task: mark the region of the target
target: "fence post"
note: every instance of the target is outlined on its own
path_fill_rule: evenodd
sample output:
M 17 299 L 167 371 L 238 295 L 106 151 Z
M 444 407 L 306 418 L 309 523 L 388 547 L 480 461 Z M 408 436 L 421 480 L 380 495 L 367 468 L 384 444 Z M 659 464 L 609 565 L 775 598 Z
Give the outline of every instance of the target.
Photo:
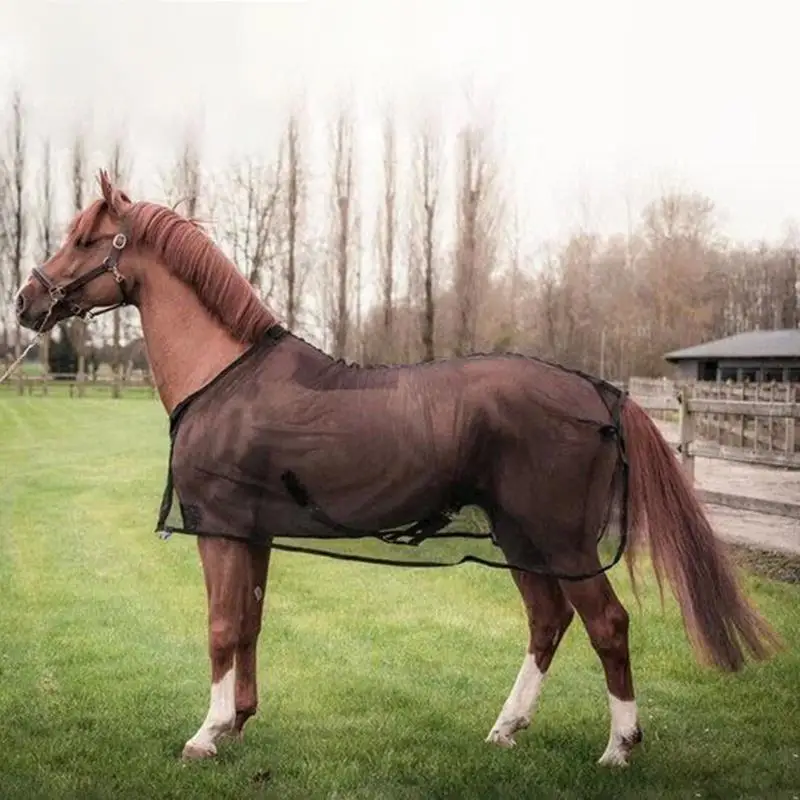
M 774 449 L 774 433 L 775 435 L 774 417 L 770 416 L 767 421 L 768 439 L 768 450 L 771 454 Z M 774 408 L 776 384 L 774 381 L 770 386 L 769 401 Z
M 739 420 L 739 447 L 743 450 L 746 446 L 746 419 L 745 415 L 740 415 Z M 747 383 L 743 382 L 741 386 L 741 400 L 743 401 L 747 400 Z
M 761 419 L 758 417 L 753 417 L 753 452 L 758 453 L 758 436 L 761 425 Z M 764 394 L 763 389 L 763 384 L 757 382 L 754 400 L 757 402 L 763 398 Z
M 793 418 L 786 418 L 785 441 L 785 451 L 788 456 L 794 455 L 795 450 L 795 440 L 796 420 Z M 787 400 L 793 408 L 797 398 L 796 386 L 790 384 L 787 388 Z
M 688 385 L 683 385 L 679 392 L 679 403 L 680 447 L 681 463 L 686 474 L 692 483 L 694 482 L 694 457 L 691 451 L 691 446 L 694 440 L 694 436 L 695 422 L 691 414 L 689 406 L 689 397 L 690 391 Z

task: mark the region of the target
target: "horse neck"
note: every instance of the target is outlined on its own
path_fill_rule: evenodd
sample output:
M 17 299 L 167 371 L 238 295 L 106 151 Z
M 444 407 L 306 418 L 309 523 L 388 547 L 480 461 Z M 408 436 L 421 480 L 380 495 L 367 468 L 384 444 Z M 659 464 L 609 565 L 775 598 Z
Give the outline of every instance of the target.
M 169 414 L 181 400 L 201 388 L 249 347 L 237 339 L 204 307 L 193 289 L 175 276 L 158 259 L 148 259 L 149 263 L 142 264 L 138 303 L 146 349 L 155 386 L 166 410 Z

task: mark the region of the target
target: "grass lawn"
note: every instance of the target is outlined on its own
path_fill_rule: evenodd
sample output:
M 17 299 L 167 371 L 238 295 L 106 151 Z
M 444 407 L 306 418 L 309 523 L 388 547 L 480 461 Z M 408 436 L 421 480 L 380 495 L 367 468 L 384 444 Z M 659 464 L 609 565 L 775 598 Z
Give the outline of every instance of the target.
M 162 543 L 153 533 L 166 468 L 167 424 L 160 404 L 155 400 L 28 398 L 6 392 L 0 403 L 0 798 L 340 798 L 800 798 L 800 587 L 749 575 L 747 589 L 786 640 L 787 649 L 769 664 L 754 666 L 734 677 L 696 667 L 671 597 L 663 613 L 650 580 L 640 609 L 633 601 L 622 565 L 611 574 L 632 615 L 632 651 L 645 740 L 628 771 L 606 771 L 595 764 L 607 741 L 608 715 L 601 667 L 580 624 L 573 625 L 559 651 L 534 720 L 513 751 L 498 750 L 483 742 L 514 680 L 527 640 L 521 604 L 507 574 L 472 565 L 440 570 L 393 569 L 283 553 L 273 555 L 265 628 L 260 645 L 261 712 L 248 727 L 244 744 L 225 743 L 216 762 L 183 765 L 178 759 L 183 744 L 203 720 L 208 698 L 204 589 L 193 538 L 177 535 Z

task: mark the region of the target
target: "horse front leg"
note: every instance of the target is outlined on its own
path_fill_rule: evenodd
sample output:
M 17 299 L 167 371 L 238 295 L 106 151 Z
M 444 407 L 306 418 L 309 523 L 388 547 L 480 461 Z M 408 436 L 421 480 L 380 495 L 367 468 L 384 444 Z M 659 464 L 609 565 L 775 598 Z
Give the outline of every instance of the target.
M 244 724 L 257 713 L 258 703 L 257 664 L 257 648 L 259 635 L 261 630 L 270 555 L 269 547 L 248 546 L 249 555 L 248 570 L 249 579 L 243 586 L 243 609 L 237 646 L 235 655 L 236 671 L 235 700 L 235 722 L 233 734 L 236 738 L 242 739 Z
M 220 538 L 200 536 L 197 541 L 203 567 L 208 599 L 208 622 L 209 654 L 211 665 L 211 684 L 209 709 L 201 726 L 192 738 L 187 741 L 183 750 L 183 759 L 201 759 L 215 756 L 217 752 L 216 744 L 220 737 L 234 728 L 236 720 L 236 683 L 235 658 L 243 616 L 245 594 L 241 588 L 250 581 L 250 553 L 246 544 Z

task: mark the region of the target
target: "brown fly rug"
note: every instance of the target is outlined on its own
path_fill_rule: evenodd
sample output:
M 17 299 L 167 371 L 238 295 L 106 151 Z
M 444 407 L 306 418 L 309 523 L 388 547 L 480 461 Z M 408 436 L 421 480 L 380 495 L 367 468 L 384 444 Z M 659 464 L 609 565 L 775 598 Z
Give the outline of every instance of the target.
M 227 537 L 284 549 L 394 565 L 437 566 L 473 561 L 492 566 L 536 571 L 573 579 L 606 570 L 620 558 L 625 544 L 624 514 L 611 518 L 626 490 L 625 457 L 619 417 L 623 394 L 609 383 L 535 359 L 514 355 L 475 356 L 407 366 L 362 367 L 335 360 L 277 325 L 204 388 L 185 399 L 171 413 L 171 449 L 168 479 L 157 530 Z

